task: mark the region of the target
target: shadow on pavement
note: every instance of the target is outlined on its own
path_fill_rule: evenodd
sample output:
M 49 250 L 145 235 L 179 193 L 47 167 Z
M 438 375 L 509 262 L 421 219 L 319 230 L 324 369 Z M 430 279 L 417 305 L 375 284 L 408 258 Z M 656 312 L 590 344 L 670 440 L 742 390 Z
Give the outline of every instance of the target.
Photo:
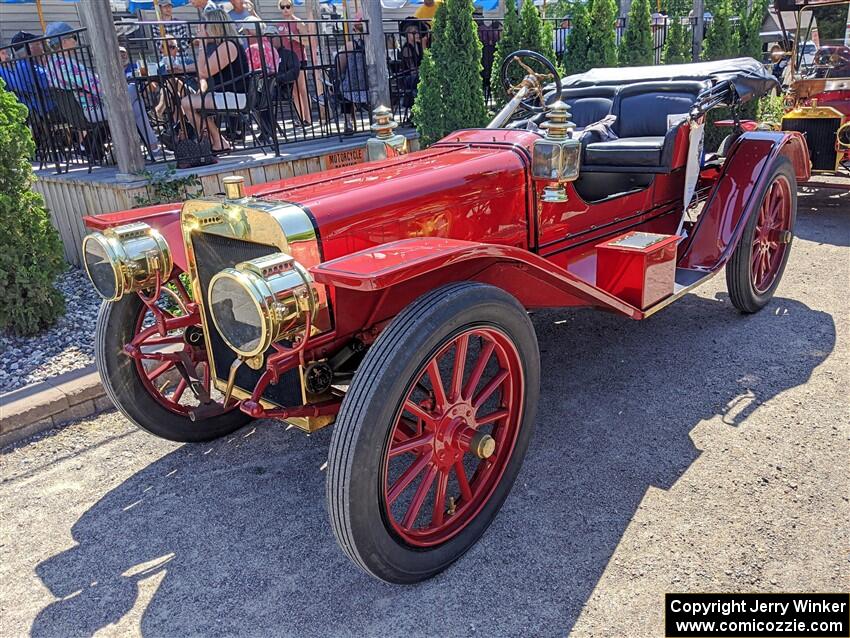
M 506 505 L 482 540 L 449 571 L 424 584 L 402 588 L 381 583 L 356 570 L 339 552 L 327 522 L 324 505 L 324 470 L 330 431 L 307 437 L 276 424 L 259 424 L 212 444 L 183 446 L 122 483 L 86 512 L 71 529 L 76 546 L 40 563 L 36 573 L 59 600 L 42 609 L 31 628 L 33 636 L 86 635 L 117 621 L 139 602 L 142 632 L 150 636 L 198 634 L 303 635 L 454 635 L 485 631 L 491 635 L 566 635 L 575 623 L 650 485 L 669 489 L 699 455 L 688 434 L 702 420 L 721 414 L 731 426 L 746 427 L 745 417 L 761 403 L 805 381 L 835 346 L 833 318 L 790 299 L 777 299 L 756 316 L 740 316 L 722 295 L 712 299 L 689 296 L 645 323 L 591 311 L 547 311 L 534 315 L 543 359 L 543 386 L 536 432 L 524 467 Z M 160 582 L 149 600 L 138 601 L 140 581 L 154 577 Z

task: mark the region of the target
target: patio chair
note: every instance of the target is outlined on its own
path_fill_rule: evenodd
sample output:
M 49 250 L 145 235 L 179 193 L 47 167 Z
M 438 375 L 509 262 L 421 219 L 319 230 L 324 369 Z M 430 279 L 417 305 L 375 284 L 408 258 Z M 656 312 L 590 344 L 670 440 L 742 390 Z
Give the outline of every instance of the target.
M 90 173 L 93 164 L 102 165 L 108 154 L 107 146 L 110 141 L 110 133 L 108 123 L 105 119 L 103 121 L 91 122 L 87 119 L 74 91 L 65 89 L 49 88 L 49 95 L 56 107 L 51 113 L 49 118 L 51 133 L 54 139 L 62 139 L 58 136 L 65 135 L 67 144 L 87 160 L 88 168 Z M 78 131 L 82 136 L 79 142 L 75 139 Z
M 241 129 L 242 142 L 252 130 L 255 123 L 260 131 L 262 126 L 257 108 L 258 85 L 261 81 L 261 72 L 251 72 L 245 76 L 247 83 L 246 99 L 244 105 L 240 108 L 235 102 L 233 105 L 225 104 L 225 108 L 200 108 L 198 113 L 204 122 L 209 118 L 215 119 L 219 125 L 222 118 L 231 118 Z M 261 148 L 267 146 L 272 147 L 271 143 L 267 144 L 260 141 Z M 205 132 L 201 132 L 203 137 Z
M 370 105 L 369 100 L 365 61 L 365 53 L 361 50 L 356 49 L 337 52 L 334 58 L 333 67 L 327 71 L 326 76 L 323 80 L 325 88 L 326 103 L 332 108 L 337 120 L 337 129 L 340 110 L 344 118 L 344 131 L 339 135 L 352 134 L 357 131 L 357 120 L 356 116 L 357 112 L 365 113 L 368 119 Z M 342 67 L 343 56 L 345 56 L 345 68 Z M 349 109 L 351 113 L 351 126 L 349 122 Z

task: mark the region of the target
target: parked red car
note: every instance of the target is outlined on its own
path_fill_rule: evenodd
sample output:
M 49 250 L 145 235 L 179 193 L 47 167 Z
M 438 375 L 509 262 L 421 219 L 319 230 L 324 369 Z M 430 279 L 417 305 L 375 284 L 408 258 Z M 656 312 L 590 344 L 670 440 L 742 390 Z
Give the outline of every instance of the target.
M 538 111 L 546 75 L 530 70 L 537 55 L 518 51 L 505 62 L 528 67 L 512 101 L 488 128 L 457 131 L 426 150 L 353 167 L 256 186 L 244 194 L 237 180 L 228 180 L 225 196 L 86 218 L 92 233 L 84 242 L 85 266 L 104 301 L 97 324 L 97 360 L 105 387 L 123 415 L 149 432 L 174 441 L 205 441 L 228 434 L 256 418 L 283 418 L 309 431 L 335 422 L 327 467 L 327 503 L 333 529 L 344 552 L 366 571 L 389 582 L 412 583 L 439 573 L 469 549 L 496 516 L 517 475 L 532 434 L 540 386 L 539 352 L 529 308 L 591 306 L 637 319 L 650 317 L 724 268 L 732 305 L 748 314 L 768 304 L 782 277 L 793 238 L 797 183 L 810 177 L 804 138 L 793 132 L 745 132 L 729 145 L 725 156 L 703 156 L 698 134 L 708 108 L 757 98 L 776 83 L 757 61 L 746 59 L 692 65 L 594 70 L 550 85 L 545 114 Z

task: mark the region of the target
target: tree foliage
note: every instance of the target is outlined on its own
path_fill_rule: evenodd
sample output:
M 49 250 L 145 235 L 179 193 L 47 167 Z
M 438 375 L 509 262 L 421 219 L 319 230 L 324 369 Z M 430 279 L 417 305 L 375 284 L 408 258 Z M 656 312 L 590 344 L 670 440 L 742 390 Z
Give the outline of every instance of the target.
M 543 21 L 532 0 L 524 0 L 517 13 L 514 0 L 505 0 L 505 14 L 502 35 L 496 46 L 491 73 L 491 92 L 497 104 L 505 103 L 508 97 L 501 84 L 501 66 L 506 57 L 512 52 L 523 49 L 530 50 L 540 53 L 556 63 L 554 48 L 554 32 L 551 24 Z M 521 78 L 519 66 L 512 71 L 517 75 L 513 79 L 518 82 Z
M 27 110 L 4 86 L 0 79 L 0 247 L 0 329 L 9 330 L 19 334 L 32 334 L 50 325 L 64 310 L 64 298 L 54 286 L 55 277 L 65 269 L 59 236 L 52 225 L 41 195 L 32 190 L 34 178 L 29 159 L 34 152 L 34 141 L 26 124 Z
M 507 96 L 501 84 L 500 72 L 503 61 L 509 54 L 521 48 L 522 30 L 520 19 L 516 6 L 515 0 L 505 0 L 505 11 L 501 36 L 495 47 L 491 73 L 491 93 L 497 104 L 507 102 Z
M 848 14 L 847 4 L 840 4 L 836 5 L 817 7 L 813 9 L 814 16 L 816 20 L 818 29 L 818 33 L 821 43 L 830 40 L 843 40 L 845 34 L 846 22 Z
M 758 60 L 762 59 L 762 43 L 759 35 L 768 6 L 768 0 L 752 0 L 751 6 L 744 4 L 738 12 L 740 18 L 738 23 L 739 55 L 752 57 Z
M 682 14 L 672 14 L 667 17 L 669 17 L 669 24 L 662 54 L 662 60 L 664 64 L 678 64 L 690 62 L 692 58 L 692 46 L 691 33 L 682 23 Z
M 520 21 L 521 35 L 520 48 L 535 51 L 545 56 L 550 60 L 555 61 L 553 28 L 551 23 L 543 21 L 539 12 L 534 4 L 533 0 L 524 0 L 520 12 Z
M 626 28 L 619 49 L 619 66 L 640 66 L 654 64 L 654 50 L 652 34 L 652 19 L 650 9 L 649 0 L 633 0 L 627 17 Z
M 617 14 L 617 6 L 613 0 L 594 0 L 590 9 L 589 21 L 593 30 L 588 47 L 588 63 L 591 68 L 616 66 L 617 62 L 616 26 Z
M 577 2 L 574 6 L 571 17 L 571 28 L 567 37 L 565 50 L 562 61 L 564 68 L 567 74 L 581 73 L 591 68 L 588 57 L 588 50 L 590 45 L 591 33 L 590 19 L 588 13 L 587 8 L 583 2 Z
M 439 4 L 432 28 L 432 45 L 423 58 L 416 100 L 413 111 L 414 121 L 420 133 L 423 144 L 429 144 L 458 129 L 480 127 L 486 124 L 487 116 L 481 79 L 481 44 L 473 17 L 473 0 L 446 0 Z
M 738 32 L 732 22 L 732 0 L 717 0 L 713 5 L 712 9 L 713 19 L 707 33 L 703 54 L 704 60 L 716 60 L 737 57 L 739 53 L 739 43 Z

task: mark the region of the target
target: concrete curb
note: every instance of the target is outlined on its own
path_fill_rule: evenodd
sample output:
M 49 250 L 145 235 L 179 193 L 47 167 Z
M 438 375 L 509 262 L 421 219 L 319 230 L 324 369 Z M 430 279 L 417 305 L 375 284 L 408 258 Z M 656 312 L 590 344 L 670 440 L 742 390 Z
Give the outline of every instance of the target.
M 96 367 L 92 366 L 87 368 L 71 371 L 37 383 L 0 395 L 0 448 L 15 443 L 26 437 L 45 431 L 70 421 L 84 418 L 113 407 L 101 383 Z

